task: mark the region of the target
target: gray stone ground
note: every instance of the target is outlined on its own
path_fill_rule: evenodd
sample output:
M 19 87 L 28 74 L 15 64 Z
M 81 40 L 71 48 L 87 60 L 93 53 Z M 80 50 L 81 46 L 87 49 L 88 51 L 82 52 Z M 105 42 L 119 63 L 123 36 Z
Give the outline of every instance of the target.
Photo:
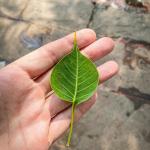
M 76 30 L 87 27 L 89 27 L 95 30 L 98 38 L 105 36 L 111 36 L 116 42 L 116 46 L 114 52 L 101 60 L 96 62 L 96 64 L 101 64 L 106 61 L 113 59 L 117 61 L 120 67 L 120 72 L 116 77 L 100 86 L 98 90 L 99 96 L 95 105 L 75 127 L 72 143 L 70 150 L 146 150 L 150 150 L 150 17 L 149 8 L 136 8 L 125 5 L 125 1 L 109 0 L 109 2 L 98 0 L 44 0 L 40 1 L 36 0 L 0 0 L 0 67 L 2 67 L 6 64 L 11 62 L 21 56 L 28 53 L 46 43 L 56 39 Z M 56 150 L 65 149 L 66 135 L 53 146 L 52 150 Z M 146 6 L 149 6 L 149 3 L 145 1 Z

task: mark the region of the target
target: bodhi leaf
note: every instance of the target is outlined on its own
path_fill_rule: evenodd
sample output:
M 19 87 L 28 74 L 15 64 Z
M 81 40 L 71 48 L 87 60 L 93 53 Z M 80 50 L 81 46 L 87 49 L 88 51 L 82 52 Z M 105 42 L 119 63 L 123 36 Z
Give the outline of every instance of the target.
M 74 38 L 74 45 L 72 51 L 58 62 L 53 69 L 50 80 L 50 83 L 52 88 L 58 97 L 62 100 L 72 103 L 72 115 L 70 127 L 70 132 L 68 138 L 67 147 L 68 145 L 69 147 L 72 134 L 73 127 L 74 117 L 75 106 L 79 104 L 88 100 L 94 93 L 98 85 L 99 79 L 99 75 L 95 65 L 93 64 L 91 60 L 90 60 L 80 53 L 77 43 L 76 37 L 76 33 L 75 31 Z

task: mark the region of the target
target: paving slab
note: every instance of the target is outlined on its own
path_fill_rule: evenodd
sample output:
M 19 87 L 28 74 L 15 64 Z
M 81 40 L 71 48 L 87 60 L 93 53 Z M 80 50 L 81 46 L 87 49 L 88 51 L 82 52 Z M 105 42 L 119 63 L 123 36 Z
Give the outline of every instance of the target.
M 98 38 L 105 36 L 112 37 L 115 41 L 115 47 L 112 53 L 100 60 L 96 62 L 96 65 L 100 65 L 107 61 L 112 60 L 117 61 L 120 67 L 120 70 L 117 76 L 106 82 L 101 85 L 98 90 L 99 96 L 95 105 L 94 106 L 75 127 L 72 142 L 72 146 L 68 149 L 73 150 L 87 150 L 91 149 L 96 150 L 150 150 L 150 115 L 149 117 L 150 109 L 150 56 L 150 13 L 142 10 L 138 8 L 126 7 L 125 1 L 111 0 L 89 0 L 85 1 L 79 0 L 45 0 L 41 1 L 33 0 L 0 0 L 0 68 L 20 57 L 47 43 L 62 37 L 67 34 L 88 26 L 96 31 Z M 53 145 L 52 150 L 66 149 L 65 145 L 67 138 L 67 134 Z M 144 4 L 148 5 L 149 1 L 144 0 Z

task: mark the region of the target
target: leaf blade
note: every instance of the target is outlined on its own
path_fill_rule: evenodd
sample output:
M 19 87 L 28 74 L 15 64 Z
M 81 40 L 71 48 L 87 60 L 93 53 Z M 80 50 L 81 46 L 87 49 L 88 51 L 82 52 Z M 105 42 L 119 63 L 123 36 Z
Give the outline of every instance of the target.
M 78 48 L 76 41 L 74 41 L 74 46 L 71 52 L 59 61 L 54 68 L 52 72 L 50 82 L 51 86 L 54 91 L 58 96 L 60 99 L 71 102 L 71 103 L 76 102 L 74 103 L 79 104 L 85 101 L 92 96 L 98 85 L 99 79 L 99 75 L 97 71 L 96 67 L 92 62 L 92 61 L 85 57 L 85 56 L 81 54 Z M 92 86 L 89 88 L 85 88 L 90 85 Z M 81 96 L 84 94 L 88 96 Z M 62 94 L 63 91 L 64 95 Z M 65 96 L 66 93 L 67 96 Z M 62 84 L 63 86 L 60 85 Z M 67 99 L 70 98 L 72 99 Z

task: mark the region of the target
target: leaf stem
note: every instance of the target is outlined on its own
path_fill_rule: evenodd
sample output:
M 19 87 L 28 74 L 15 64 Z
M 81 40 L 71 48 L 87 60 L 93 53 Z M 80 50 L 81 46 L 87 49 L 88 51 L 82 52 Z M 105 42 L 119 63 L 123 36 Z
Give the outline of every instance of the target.
M 66 146 L 68 146 L 69 148 L 70 144 L 73 130 L 74 117 L 75 109 L 75 102 L 73 102 L 72 107 L 71 119 L 70 128 L 68 139 Z

